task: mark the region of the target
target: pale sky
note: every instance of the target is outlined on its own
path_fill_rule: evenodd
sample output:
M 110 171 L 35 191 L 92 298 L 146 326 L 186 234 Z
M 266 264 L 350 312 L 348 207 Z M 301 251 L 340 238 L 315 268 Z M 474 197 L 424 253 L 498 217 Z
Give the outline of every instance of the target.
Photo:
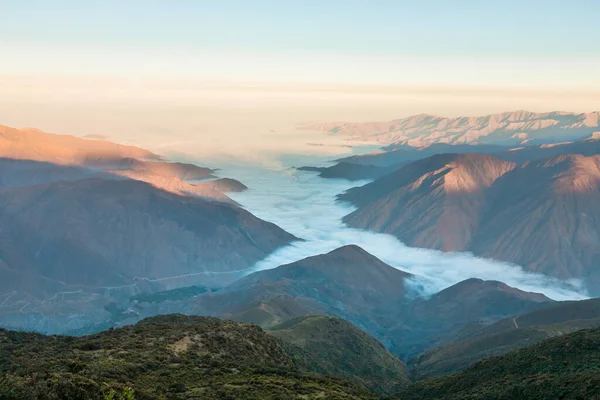
M 542 110 L 589 111 L 600 110 L 600 0 L 557 1 L 395 0 L 114 0 L 92 1 L 70 0 L 0 0 L 0 125 L 33 126 L 46 130 L 78 134 L 105 132 L 114 138 L 135 142 L 156 132 L 207 137 L 213 134 L 284 129 L 309 120 L 368 120 L 397 118 L 423 112 L 447 115 L 475 115 L 518 109 Z

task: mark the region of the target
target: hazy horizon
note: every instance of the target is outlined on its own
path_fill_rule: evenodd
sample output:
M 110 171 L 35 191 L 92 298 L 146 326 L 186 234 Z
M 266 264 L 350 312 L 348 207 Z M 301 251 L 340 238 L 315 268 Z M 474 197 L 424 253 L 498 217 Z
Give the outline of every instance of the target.
M 2 3 L 4 22 L 0 34 L 0 124 L 82 136 L 90 134 L 107 136 L 110 140 L 148 147 L 157 151 L 174 152 L 182 150 L 254 159 L 275 152 L 307 152 L 303 136 L 295 129 L 297 124 L 318 121 L 367 121 L 388 120 L 423 113 L 451 116 L 474 116 L 515 110 L 588 112 L 600 110 L 600 32 L 593 28 L 600 4 L 586 0 L 564 7 L 558 1 L 506 2 L 500 8 L 491 3 L 467 0 L 451 5 L 443 1 L 381 1 L 377 7 L 362 1 L 305 1 L 302 6 L 269 0 L 252 1 L 182 1 L 175 5 L 162 1 L 144 1 L 88 3 L 65 0 L 49 3 L 31 0 Z

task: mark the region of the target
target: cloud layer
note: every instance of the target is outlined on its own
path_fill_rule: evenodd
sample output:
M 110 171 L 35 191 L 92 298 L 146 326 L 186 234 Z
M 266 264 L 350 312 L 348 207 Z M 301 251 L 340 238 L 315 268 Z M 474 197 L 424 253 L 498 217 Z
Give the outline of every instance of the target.
M 317 177 L 315 173 L 295 171 L 292 167 L 275 170 L 248 166 L 223 165 L 223 174 L 240 180 L 250 187 L 249 191 L 232 195 L 235 199 L 258 217 L 277 224 L 289 232 L 306 240 L 278 250 L 255 266 L 255 270 L 269 269 L 310 256 L 327 252 L 346 244 L 356 244 L 392 266 L 415 274 L 412 284 L 413 289 L 420 294 L 429 295 L 463 280 L 474 277 L 489 280 L 497 280 L 526 291 L 540 292 L 556 300 L 581 299 L 586 297 L 584 286 L 578 281 L 565 282 L 538 274 L 526 272 L 519 266 L 497 261 L 475 257 L 468 253 L 449 253 L 408 247 L 390 235 L 373 233 L 350 228 L 341 223 L 341 218 L 353 210 L 352 206 L 335 202 L 335 195 L 355 185 L 345 180 L 327 180 Z

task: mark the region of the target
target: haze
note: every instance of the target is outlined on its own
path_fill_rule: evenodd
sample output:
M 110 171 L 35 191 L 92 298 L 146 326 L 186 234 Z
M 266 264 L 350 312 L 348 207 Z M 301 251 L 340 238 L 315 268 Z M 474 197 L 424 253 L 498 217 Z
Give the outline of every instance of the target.
M 105 2 L 93 4 L 70 1 L 48 2 L 36 1 L 2 2 L 3 27 L 0 31 L 0 49 L 3 61 L 0 66 L 0 121 L 10 126 L 33 126 L 48 131 L 84 135 L 93 134 L 163 152 L 213 156 L 219 155 L 256 160 L 274 159 L 280 152 L 340 152 L 340 148 L 306 146 L 307 141 L 339 145 L 339 141 L 294 131 L 298 123 L 337 120 L 358 121 L 387 120 L 425 112 L 449 116 L 480 115 L 517 109 L 537 111 L 561 110 L 582 112 L 600 109 L 600 35 L 593 19 L 599 10 L 597 1 L 580 1 L 566 9 L 558 1 L 504 2 L 501 8 L 487 2 L 463 1 L 453 6 L 464 10 L 448 18 L 448 2 L 381 1 L 376 8 L 364 1 L 304 1 L 301 8 L 286 2 L 265 1 L 179 2 L 177 7 L 162 1 Z M 479 28 L 476 36 L 464 27 Z

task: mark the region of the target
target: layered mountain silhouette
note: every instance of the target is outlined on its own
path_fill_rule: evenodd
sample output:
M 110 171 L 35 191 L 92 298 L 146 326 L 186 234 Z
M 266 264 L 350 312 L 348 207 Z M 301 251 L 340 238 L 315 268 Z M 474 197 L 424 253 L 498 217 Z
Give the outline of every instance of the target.
M 543 295 L 521 291 L 498 282 L 473 279 L 458 283 L 429 298 L 407 296 L 411 283 L 409 274 L 388 265 L 356 246 L 345 246 L 329 253 L 308 258 L 270 270 L 256 272 L 217 291 L 204 289 L 164 291 L 145 296 L 135 295 L 127 302 L 116 303 L 115 308 L 121 310 L 111 323 L 118 326 L 135 322 L 143 318 L 158 314 L 177 312 L 199 315 L 210 315 L 259 325 L 267 330 L 291 320 L 314 314 L 336 316 L 344 319 L 376 338 L 395 354 L 407 360 L 432 347 L 456 340 L 467 325 L 486 326 L 507 317 L 546 307 L 554 303 Z M 90 332 L 107 328 L 105 324 L 78 332 Z
M 600 156 L 564 155 L 518 164 L 487 155 L 471 154 L 444 154 L 417 161 L 362 187 L 352 189 L 339 196 L 340 200 L 347 201 L 357 205 L 358 209 L 344 218 L 345 222 L 353 227 L 393 234 L 408 245 L 450 251 L 471 251 L 478 255 L 516 263 L 528 269 L 563 279 L 582 278 L 594 294 L 600 290 L 598 274 L 600 242 L 597 231 L 600 172 L 599 168 Z
M 576 154 L 587 156 L 600 154 L 600 134 L 598 132 L 583 140 L 537 145 L 529 143 L 517 146 L 476 144 L 454 144 L 436 143 L 418 147 L 403 145 L 392 145 L 385 147 L 383 151 L 360 155 L 356 155 L 335 160 L 335 164 L 327 167 L 301 167 L 300 170 L 317 171 L 322 178 L 339 178 L 351 180 L 368 179 L 376 179 L 393 172 L 412 162 L 440 154 L 452 153 L 461 154 L 470 154 L 475 153 L 492 155 L 499 159 L 512 162 L 522 163 L 528 161 L 535 161 L 559 155 Z

